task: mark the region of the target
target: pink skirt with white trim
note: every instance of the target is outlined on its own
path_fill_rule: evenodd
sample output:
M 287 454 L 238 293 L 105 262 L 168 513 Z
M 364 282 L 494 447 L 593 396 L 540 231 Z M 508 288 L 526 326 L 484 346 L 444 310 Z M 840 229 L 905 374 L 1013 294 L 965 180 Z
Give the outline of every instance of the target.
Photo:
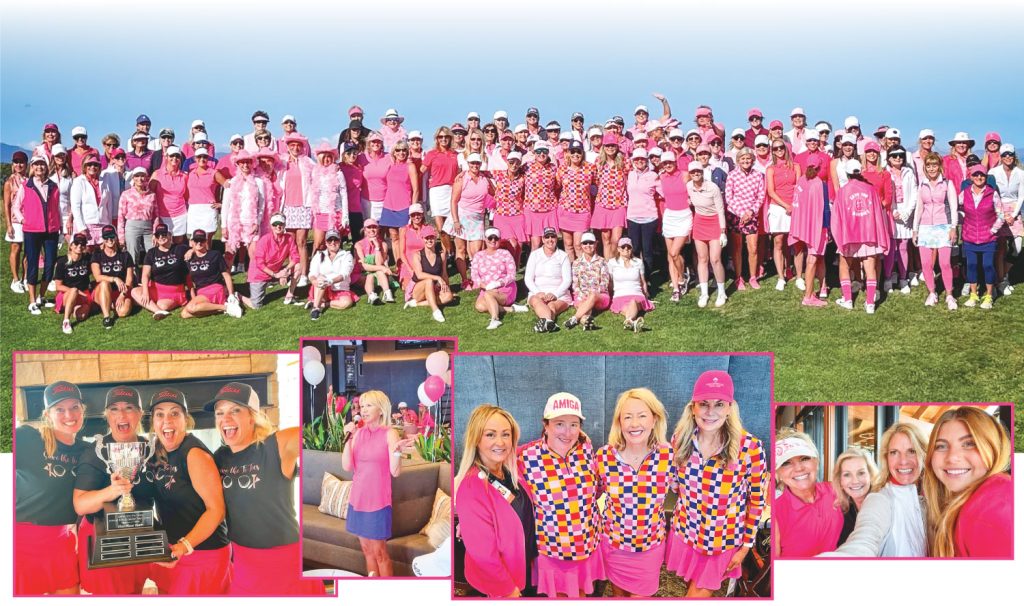
M 602 230 L 618 228 L 624 228 L 626 225 L 626 208 L 624 207 L 615 210 L 609 209 L 596 205 L 591 218 L 590 227 L 593 229 Z
M 528 239 L 526 229 L 525 218 L 522 214 L 513 216 L 507 216 L 495 214 L 492 220 L 492 225 L 499 230 L 503 239 L 508 240 L 514 240 L 522 242 Z
M 73 525 L 55 526 L 45 526 L 22 522 L 17 522 L 15 526 L 14 565 L 15 569 L 14 588 L 14 595 L 39 595 L 73 587 L 79 584 L 79 573 L 76 552 L 76 544 L 77 540 Z
M 545 594 L 550 597 L 556 597 L 560 594 L 572 598 L 579 597 L 581 593 L 588 594 L 594 591 L 594 582 L 606 578 L 600 549 L 596 549 L 587 558 L 580 560 L 565 560 L 539 555 L 536 561 L 537 574 L 536 574 L 538 594 Z
M 654 309 L 653 304 L 645 297 L 641 295 L 625 295 L 623 296 L 617 296 L 612 299 L 610 308 L 613 313 L 620 313 L 627 304 L 633 301 L 637 302 L 641 311 L 649 311 Z
M 682 537 L 671 531 L 666 552 L 666 564 L 669 571 L 674 573 L 690 583 L 696 583 L 697 587 L 712 591 L 720 590 L 723 581 L 727 578 L 741 578 L 742 567 L 738 566 L 726 574 L 726 569 L 734 554 L 738 548 L 733 548 L 714 555 L 706 555 L 698 551 L 686 542 Z
M 608 580 L 617 587 L 637 596 L 650 596 L 657 592 L 659 587 L 661 566 L 664 561 L 665 553 L 665 545 L 664 541 L 645 551 L 637 552 L 622 550 L 615 547 L 611 544 L 607 536 L 602 536 L 600 547 Z
M 527 209 L 525 211 L 525 224 L 528 235 L 532 237 L 542 237 L 544 228 L 550 227 L 558 229 L 558 223 L 557 216 L 554 210 L 546 212 L 535 212 Z
M 591 213 L 587 212 L 571 212 L 559 207 L 556 211 L 558 225 L 560 230 L 564 231 L 577 233 L 586 231 L 590 228 L 591 218 Z

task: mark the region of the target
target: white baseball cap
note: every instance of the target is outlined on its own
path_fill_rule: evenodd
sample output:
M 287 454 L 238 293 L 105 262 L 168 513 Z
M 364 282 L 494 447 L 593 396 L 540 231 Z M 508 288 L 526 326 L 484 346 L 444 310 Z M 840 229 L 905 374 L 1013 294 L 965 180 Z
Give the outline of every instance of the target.
M 485 237 L 489 237 L 494 236 L 500 238 L 500 230 L 497 228 L 492 226 L 485 230 Z
M 842 135 L 840 143 L 845 144 L 849 143 L 850 144 L 856 145 L 857 141 L 856 136 L 851 133 L 846 133 Z
M 573 139 L 572 132 L 568 131 L 562 131 L 559 136 L 559 140 L 562 141 L 566 140 L 570 141 Z
M 195 150 L 194 155 L 196 157 L 204 156 L 208 157 L 209 155 L 209 151 L 204 147 L 200 147 Z
M 472 153 L 466 158 L 467 163 L 482 163 L 482 158 L 480 154 L 476 153 Z
M 567 392 L 560 392 L 554 394 L 549 397 L 546 403 L 543 415 L 543 420 L 548 420 L 565 415 L 573 415 L 577 416 L 582 420 L 586 420 L 582 413 L 582 405 L 580 400 L 575 396 Z
M 730 138 L 734 138 L 738 136 L 745 136 L 745 130 L 741 128 L 735 128 L 732 132 Z
M 515 126 L 513 130 L 515 134 L 522 132 L 528 131 L 528 129 L 526 125 L 521 123 Z
M 172 145 L 167 147 L 165 151 L 165 156 L 169 157 L 175 155 L 183 156 L 183 155 L 179 147 Z
M 920 130 L 919 135 L 919 139 L 923 139 L 928 137 L 935 138 L 935 134 L 933 130 L 928 128 Z
M 641 104 L 634 109 L 634 115 L 642 111 L 649 114 L 648 106 Z
M 297 122 L 297 121 L 294 116 L 289 114 L 282 117 L 281 123 L 283 124 L 290 121 L 293 122 Z
M 817 140 L 819 136 L 819 131 L 814 127 L 807 127 L 805 130 L 804 140 L 811 139 Z
M 790 117 L 796 116 L 799 115 L 806 116 L 806 114 L 803 108 L 801 107 L 796 107 L 791 110 Z
M 241 140 L 244 141 L 244 139 L 241 135 L 236 133 L 230 137 L 229 142 L 233 142 L 237 140 Z
M 697 171 L 703 171 L 704 167 L 699 161 L 694 160 L 689 162 L 687 170 L 688 172 Z
M 506 161 L 510 161 L 515 160 L 522 161 L 522 154 L 517 151 L 513 151 L 508 154 Z
M 209 140 L 207 135 L 203 132 L 199 132 L 194 135 L 193 140 L 194 143 L 203 142 L 208 142 Z
M 901 132 L 896 128 L 890 128 L 886 130 L 884 137 L 887 138 L 901 138 Z
M 475 119 L 479 120 L 480 118 L 479 114 L 476 112 L 469 112 L 466 117 L 467 120 L 471 119 Z
M 631 159 L 647 159 L 648 155 L 647 151 L 642 148 L 637 148 L 632 152 Z
M 654 147 L 648 150 L 648 156 L 656 156 L 660 158 L 662 157 L 663 153 L 663 152 L 660 147 Z
M 859 120 L 856 116 L 848 116 L 844 121 L 844 128 L 848 129 L 854 127 L 858 127 L 858 129 L 860 125 Z
M 678 128 L 674 128 L 669 131 L 668 137 L 669 139 L 680 138 L 686 138 L 682 130 Z
M 191 128 L 201 127 L 205 128 L 205 124 L 203 120 L 199 119 L 195 119 L 191 124 Z
M 784 463 L 797 456 L 807 456 L 816 459 L 820 458 L 815 446 L 803 439 L 794 437 L 791 437 L 776 441 L 775 448 L 775 469 L 778 470 Z
M 72 129 L 71 134 L 73 138 L 77 136 L 87 136 L 87 131 L 85 127 L 81 126 L 77 126 Z
M 675 153 L 672 151 L 666 151 L 661 154 L 661 163 L 672 162 L 676 162 L 677 159 Z
M 407 137 L 409 140 L 416 139 L 423 140 L 423 136 L 420 130 L 414 130 L 410 132 L 409 132 Z
M 492 119 L 494 120 L 503 119 L 507 120 L 508 119 L 508 115 L 506 111 L 501 110 L 494 112 Z
M 587 133 L 588 138 L 596 136 L 600 137 L 603 136 L 603 131 L 597 127 L 592 127 Z
M 755 147 L 759 145 L 769 145 L 770 141 L 767 135 L 760 134 L 755 139 Z
M 862 166 L 860 162 L 854 159 L 852 159 L 846 162 L 845 169 L 848 174 L 852 174 L 861 172 Z
M 1013 144 L 1007 143 L 1003 143 L 1000 147 L 999 151 L 1000 155 L 1007 153 L 1015 154 L 1015 148 Z

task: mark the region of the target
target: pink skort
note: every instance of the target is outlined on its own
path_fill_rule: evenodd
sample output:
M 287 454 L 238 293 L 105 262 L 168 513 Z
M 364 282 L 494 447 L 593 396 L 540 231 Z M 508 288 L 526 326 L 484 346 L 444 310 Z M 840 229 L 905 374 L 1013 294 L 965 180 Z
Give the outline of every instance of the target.
M 545 228 L 550 227 L 558 229 L 558 223 L 557 216 L 554 210 L 546 212 L 535 212 L 528 209 L 524 211 L 525 215 L 525 225 L 527 234 L 532 237 L 541 237 Z
M 528 237 L 526 230 L 525 215 L 506 216 L 495 213 L 492 220 L 492 225 L 499 230 L 503 239 L 508 240 L 515 240 L 519 242 L 527 241 Z
M 648 299 L 641 295 L 625 295 L 623 296 L 617 296 L 612 299 L 610 308 L 613 313 L 620 313 L 627 304 L 634 301 L 637 302 L 641 311 L 649 311 L 654 309 L 654 307 Z
M 694 213 L 693 222 L 692 235 L 692 239 L 708 242 L 720 239 L 722 232 L 717 215 L 703 215 L 698 213 Z
M 674 573 L 690 583 L 696 583 L 697 587 L 712 591 L 720 590 L 723 581 L 727 578 L 740 578 L 742 571 L 742 567 L 738 566 L 728 573 L 724 572 L 737 549 L 736 547 L 714 555 L 706 555 L 696 550 L 677 534 L 670 532 L 666 554 L 666 564 L 669 571 Z
M 76 301 L 76 306 L 86 305 L 91 308 L 94 304 L 93 291 L 79 291 Z M 62 313 L 64 309 L 64 292 L 58 292 L 55 299 L 55 312 Z
M 164 285 L 151 280 L 149 288 L 149 297 L 151 301 L 170 300 L 179 306 L 185 305 L 187 301 L 185 289 L 183 284 L 177 285 Z
M 14 563 L 15 570 L 14 587 L 14 595 L 39 595 L 73 587 L 79 584 L 79 574 L 76 552 L 76 537 L 72 525 L 56 526 L 44 526 L 18 521 L 15 526 Z
M 517 295 L 517 286 L 515 282 L 495 289 L 494 292 L 503 294 L 505 295 L 504 304 L 506 306 L 510 306 L 515 302 Z M 478 294 L 478 300 L 483 298 L 484 289 L 481 288 L 480 292 Z
M 879 246 L 871 244 L 848 244 L 843 246 L 840 252 L 841 255 L 848 258 L 865 258 L 884 254 L 883 249 Z
M 604 230 L 618 228 L 624 228 L 626 225 L 626 207 L 612 210 L 596 205 L 590 223 L 592 229 Z
M 572 598 L 579 597 L 581 593 L 588 594 L 594 591 L 594 582 L 606 578 L 601 551 L 599 547 L 585 559 L 572 561 L 540 555 L 536 558 L 537 580 L 537 588 L 538 594 L 545 594 L 550 597 L 557 597 L 560 593 Z
M 599 293 L 593 309 L 593 311 L 601 311 L 609 309 L 611 302 L 611 296 L 607 293 Z M 584 297 L 578 295 L 574 295 L 573 300 L 573 306 L 578 308 Z
M 586 231 L 590 228 L 591 218 L 591 213 L 587 212 L 570 212 L 560 207 L 556 209 L 557 222 L 560 230 L 568 232 L 582 232 Z
M 210 303 L 217 305 L 222 305 L 226 303 L 227 297 L 227 291 L 225 285 L 214 283 L 203 287 L 197 290 L 196 295 L 206 297 Z
M 79 527 L 79 569 L 82 589 L 92 594 L 137 595 L 141 593 L 149 574 L 150 564 L 138 564 L 106 568 L 88 569 L 89 553 L 88 547 L 90 538 L 95 542 L 95 531 L 94 526 L 87 517 L 83 517 Z
M 634 595 L 643 596 L 650 596 L 658 591 L 660 580 L 660 571 L 665 555 L 665 545 L 664 541 L 644 551 L 638 552 L 622 550 L 615 547 L 611 544 L 607 536 L 602 536 L 600 547 L 608 580 L 616 586 Z
M 348 290 L 335 290 L 332 288 L 327 288 L 325 291 L 325 298 L 329 301 L 339 300 L 343 298 L 348 298 L 353 305 L 358 301 L 358 295 Z
M 235 595 L 324 595 L 324 587 L 322 581 L 313 579 L 303 579 L 300 575 L 301 565 L 300 543 L 296 543 L 260 549 L 244 547 L 235 543 L 231 544 L 233 555 L 233 564 L 230 594 Z M 297 571 L 287 575 L 287 571 Z

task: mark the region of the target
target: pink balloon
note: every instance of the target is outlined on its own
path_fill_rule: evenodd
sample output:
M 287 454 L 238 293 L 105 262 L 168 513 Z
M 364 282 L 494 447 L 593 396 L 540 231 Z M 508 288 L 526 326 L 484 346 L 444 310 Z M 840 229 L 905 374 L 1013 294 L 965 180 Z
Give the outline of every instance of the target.
M 445 389 L 445 384 L 442 378 L 438 376 L 429 376 L 424 383 L 424 391 L 430 400 L 435 402 L 440 400 L 444 393 Z
M 432 376 L 439 376 L 449 369 L 450 358 L 448 353 L 444 351 L 437 351 L 430 354 L 427 358 L 425 364 L 428 374 Z

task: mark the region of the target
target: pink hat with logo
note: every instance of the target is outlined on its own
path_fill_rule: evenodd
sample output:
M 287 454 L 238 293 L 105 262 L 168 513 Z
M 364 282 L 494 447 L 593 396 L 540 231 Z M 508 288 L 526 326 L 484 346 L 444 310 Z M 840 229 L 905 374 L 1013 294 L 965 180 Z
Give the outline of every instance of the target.
M 544 420 L 549 420 L 564 415 L 574 415 L 585 421 L 585 417 L 582 414 L 582 406 L 579 398 L 567 392 L 559 392 L 549 397 L 545 406 L 543 417 Z
M 873 151 L 880 153 L 881 149 L 879 144 L 875 141 L 867 141 L 864 146 L 864 152 Z
M 769 126 L 769 130 L 776 129 L 776 128 L 780 129 L 784 128 L 784 126 L 781 121 L 777 120 L 774 120 L 770 122 Z
M 602 138 L 602 145 L 613 145 L 618 146 L 619 144 L 618 135 L 610 132 L 605 132 Z
M 990 132 L 985 135 L 985 143 L 992 141 L 1002 142 L 1000 135 L 996 132 Z
M 695 401 L 708 400 L 722 400 L 730 402 L 734 401 L 734 391 L 733 382 L 730 376 L 726 371 L 716 370 L 711 370 L 703 373 L 699 376 L 694 386 L 691 400 Z

